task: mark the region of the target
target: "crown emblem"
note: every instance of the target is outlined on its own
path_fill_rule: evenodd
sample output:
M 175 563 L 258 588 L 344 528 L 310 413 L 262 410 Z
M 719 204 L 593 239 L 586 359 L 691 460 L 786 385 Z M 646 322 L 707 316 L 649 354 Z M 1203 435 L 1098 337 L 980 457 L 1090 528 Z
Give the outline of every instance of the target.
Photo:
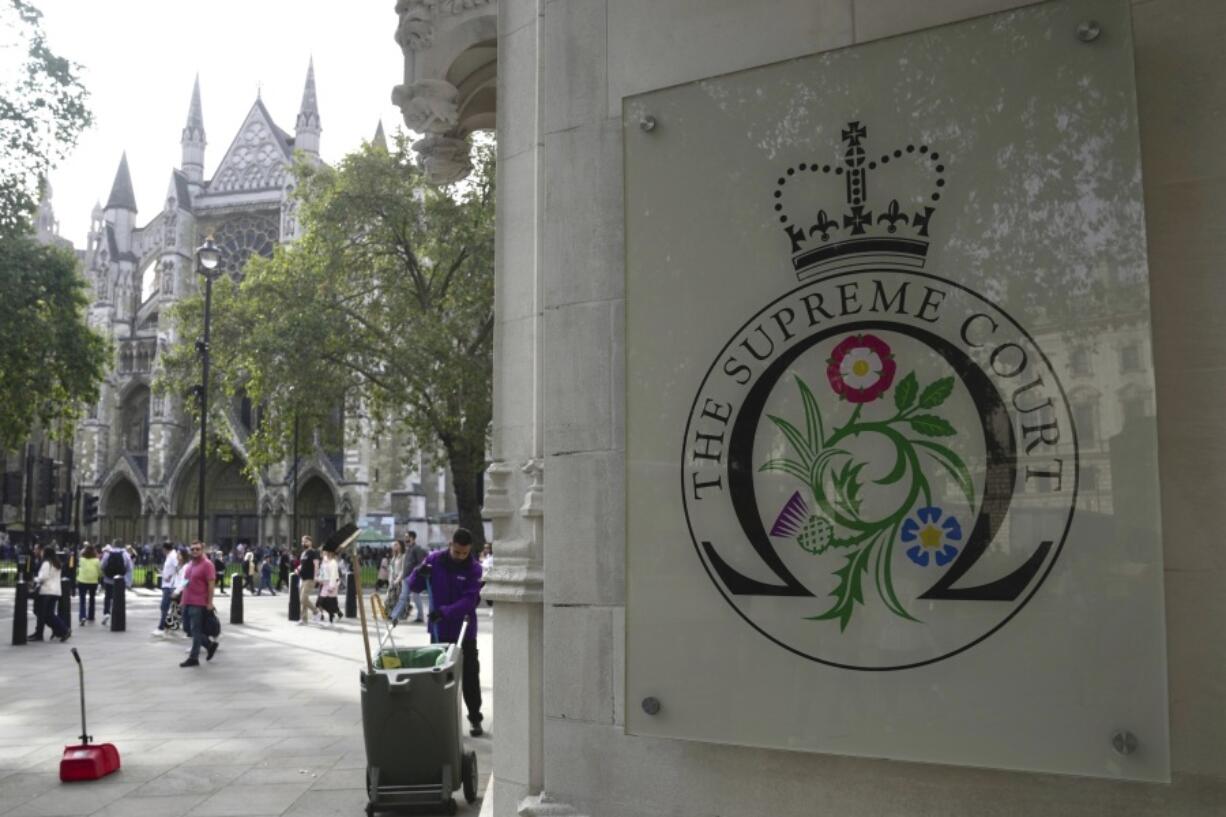
M 913 270 L 923 269 L 929 244 L 927 231 L 935 208 L 930 203 L 938 202 L 945 183 L 940 155 L 927 144 L 910 143 L 871 159 L 865 147 L 867 128 L 855 120 L 842 129 L 843 153 L 841 163 L 799 163 L 779 177 L 774 193 L 774 209 L 791 244 L 793 266 L 800 281 L 831 271 L 888 267 Z M 903 207 L 896 196 L 875 209 L 869 198 L 868 174 L 892 163 L 917 165 L 932 182 L 922 205 Z M 813 194 L 818 192 L 810 180 L 815 176 L 820 179 L 843 177 L 846 203 L 832 218 Z M 874 200 L 885 202 L 883 195 Z

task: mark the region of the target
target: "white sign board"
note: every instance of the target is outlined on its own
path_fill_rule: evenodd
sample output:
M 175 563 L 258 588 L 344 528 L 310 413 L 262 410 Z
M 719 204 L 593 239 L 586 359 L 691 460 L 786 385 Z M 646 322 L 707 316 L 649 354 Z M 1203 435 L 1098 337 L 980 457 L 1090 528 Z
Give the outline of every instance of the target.
M 1147 270 L 1128 5 L 1121 0 L 1048 4 L 644 94 L 626 101 L 628 522 L 627 729 L 633 733 L 845 754 L 1152 780 L 1169 778 L 1162 573 Z M 1096 20 L 1098 36 L 1077 35 L 1085 20 Z

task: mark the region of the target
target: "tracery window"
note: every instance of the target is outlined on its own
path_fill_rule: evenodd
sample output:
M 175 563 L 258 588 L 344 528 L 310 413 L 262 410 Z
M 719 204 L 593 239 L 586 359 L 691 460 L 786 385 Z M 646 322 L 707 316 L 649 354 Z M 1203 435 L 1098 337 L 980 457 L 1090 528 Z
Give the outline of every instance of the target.
M 248 258 L 254 254 L 270 258 L 279 239 L 279 213 L 274 211 L 239 214 L 227 217 L 214 228 L 214 240 L 221 251 L 221 269 L 235 278 L 241 277 L 242 270 Z

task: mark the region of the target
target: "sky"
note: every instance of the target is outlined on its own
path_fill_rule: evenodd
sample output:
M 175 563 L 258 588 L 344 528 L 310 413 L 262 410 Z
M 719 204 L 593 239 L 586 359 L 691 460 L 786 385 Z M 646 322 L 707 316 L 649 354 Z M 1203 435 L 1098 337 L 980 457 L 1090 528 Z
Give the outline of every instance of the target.
M 199 73 L 206 138 L 205 177 L 210 178 L 259 93 L 276 123 L 292 135 L 309 62 L 313 56 L 322 129 L 321 156 L 333 163 L 371 138 L 381 118 L 389 136 L 402 124 L 399 110 L 390 101 L 392 88 L 402 81 L 403 57 L 393 38 L 397 23 L 393 0 L 195 0 L 36 0 L 51 50 L 81 65 L 95 121 L 71 155 L 52 172 L 53 204 L 62 235 L 84 248 L 93 204 L 105 203 L 122 154 L 126 149 L 138 207 L 137 224 L 144 225 L 161 211 L 172 169 L 180 166 L 180 134 L 186 120 L 194 78 Z

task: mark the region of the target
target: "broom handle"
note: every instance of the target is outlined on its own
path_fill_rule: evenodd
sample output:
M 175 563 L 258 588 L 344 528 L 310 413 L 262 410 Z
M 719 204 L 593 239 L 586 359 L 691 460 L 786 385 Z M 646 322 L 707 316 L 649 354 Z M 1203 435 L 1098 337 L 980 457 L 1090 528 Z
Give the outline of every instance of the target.
M 86 714 L 84 690 L 83 667 L 79 654 L 75 647 L 70 650 L 78 665 L 79 675 L 80 700 L 81 706 L 82 733 L 80 737 L 83 745 L 88 745 L 92 737 L 87 734 L 86 721 Z
M 352 553 L 353 573 L 358 603 L 365 655 L 368 667 L 368 673 L 373 674 L 373 660 L 369 644 L 365 605 L 362 601 L 363 597 L 361 578 L 361 567 L 356 546 Z

